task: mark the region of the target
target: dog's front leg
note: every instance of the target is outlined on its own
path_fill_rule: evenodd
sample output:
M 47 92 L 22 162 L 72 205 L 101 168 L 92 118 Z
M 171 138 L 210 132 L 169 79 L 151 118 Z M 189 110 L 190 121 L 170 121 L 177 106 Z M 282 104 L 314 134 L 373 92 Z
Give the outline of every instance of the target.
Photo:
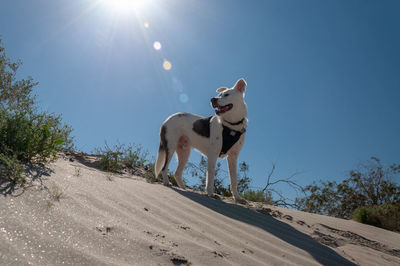
M 242 200 L 238 192 L 238 188 L 237 173 L 237 160 L 238 156 L 235 154 L 232 154 L 227 157 L 229 171 L 230 179 L 230 189 L 233 196 L 236 201 L 240 201 Z
M 206 179 L 206 188 L 208 196 L 212 197 L 214 193 L 214 186 L 215 170 L 217 158 L 214 154 L 210 154 L 208 157 L 208 169 Z
M 218 117 L 214 116 L 210 121 L 210 141 L 207 154 L 208 162 L 208 166 L 206 180 L 206 188 L 208 196 L 212 197 L 214 194 L 214 186 L 215 172 L 216 162 L 219 156 L 222 146 L 222 128 Z

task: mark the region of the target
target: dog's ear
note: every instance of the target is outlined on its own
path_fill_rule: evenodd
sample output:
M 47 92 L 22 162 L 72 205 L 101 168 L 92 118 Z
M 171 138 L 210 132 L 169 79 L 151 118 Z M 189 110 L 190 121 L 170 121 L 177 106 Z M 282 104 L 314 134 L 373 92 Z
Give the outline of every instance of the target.
M 215 91 L 219 93 L 224 91 L 228 89 L 224 87 L 220 87 L 222 88 L 219 88 Z
M 234 88 L 235 89 L 242 93 L 244 93 L 247 85 L 246 81 L 242 78 L 238 80 L 235 85 Z

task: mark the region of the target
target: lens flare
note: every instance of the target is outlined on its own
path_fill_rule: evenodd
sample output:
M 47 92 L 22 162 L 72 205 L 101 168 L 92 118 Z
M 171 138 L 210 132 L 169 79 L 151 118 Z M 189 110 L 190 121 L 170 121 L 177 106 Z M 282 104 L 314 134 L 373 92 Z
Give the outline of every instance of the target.
M 160 50 L 162 47 L 161 43 L 157 41 L 156 40 L 153 44 L 153 48 L 156 50 Z
M 183 84 L 182 83 L 178 78 L 174 77 L 172 77 L 172 88 L 173 88 L 175 92 L 182 93 L 184 90 Z
M 149 23 L 148 22 L 144 22 L 143 26 L 146 28 L 149 28 Z
M 163 63 L 163 68 L 168 71 L 171 70 L 172 66 L 171 62 L 169 62 L 169 61 L 165 59 Z
M 187 103 L 189 99 L 188 95 L 184 94 L 186 93 L 182 93 L 179 95 L 179 99 L 181 103 Z

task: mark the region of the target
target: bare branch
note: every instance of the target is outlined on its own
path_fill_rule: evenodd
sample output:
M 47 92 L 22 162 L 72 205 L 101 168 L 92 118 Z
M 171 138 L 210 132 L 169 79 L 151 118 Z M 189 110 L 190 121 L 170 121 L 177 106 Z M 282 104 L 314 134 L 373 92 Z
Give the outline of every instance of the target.
M 277 166 L 273 163 L 270 171 L 267 176 L 267 182 L 265 186 L 262 190 L 264 193 L 268 191 L 272 193 L 273 193 L 279 197 L 279 199 L 275 200 L 274 201 L 274 205 L 279 206 L 291 207 L 295 207 L 297 206 L 294 201 L 286 197 L 279 191 L 274 188 L 277 184 L 283 183 L 289 185 L 296 193 L 300 192 L 304 193 L 304 191 L 303 187 L 298 184 L 294 181 L 292 179 L 296 176 L 302 173 L 303 172 L 296 172 L 288 177 L 279 179 L 273 180 L 273 174 Z

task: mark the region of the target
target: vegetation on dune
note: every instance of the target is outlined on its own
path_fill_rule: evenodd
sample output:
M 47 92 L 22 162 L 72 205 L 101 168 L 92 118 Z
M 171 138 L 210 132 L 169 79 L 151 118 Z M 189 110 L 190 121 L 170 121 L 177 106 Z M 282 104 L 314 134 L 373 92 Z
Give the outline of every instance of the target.
M 110 147 L 106 142 L 104 147 L 95 149 L 96 154 L 100 156 L 96 164 L 103 170 L 112 173 L 121 173 L 125 171 L 144 177 L 147 181 L 153 183 L 162 181 L 154 173 L 154 160 L 148 160 L 149 152 L 139 145 L 129 145 L 117 144 Z M 277 192 L 273 187 L 276 183 L 285 182 L 290 179 L 279 179 L 275 181 L 271 181 L 271 175 L 273 171 L 269 174 L 269 178 L 265 189 L 252 189 L 250 186 L 252 179 L 248 176 L 249 166 L 246 162 L 239 163 L 238 180 L 238 191 L 243 198 L 250 201 L 267 203 L 268 204 L 283 206 L 289 206 L 288 199 L 282 197 L 282 193 L 280 194 L 281 198 L 278 200 L 273 200 L 273 192 Z M 200 182 L 192 186 L 193 189 L 199 191 L 205 191 L 205 186 L 207 170 L 207 160 L 203 155 L 198 163 L 189 162 L 186 167 L 185 172 L 198 180 Z M 216 194 L 227 197 L 232 196 L 229 185 L 225 185 L 225 180 L 230 178 L 227 172 L 223 169 L 221 163 L 217 162 L 215 174 L 214 190 Z M 168 175 L 170 181 L 173 186 L 178 186 L 172 171 L 169 170 Z M 183 182 L 187 187 L 187 181 L 184 177 Z
M 36 104 L 36 97 L 33 93 L 33 89 L 39 84 L 30 77 L 26 79 L 17 79 L 17 71 L 21 64 L 21 61 L 13 62 L 6 56 L 4 48 L 0 38 L 0 178 L 16 183 L 24 183 L 25 179 L 23 173 L 24 165 L 28 163 L 43 163 L 55 157 L 56 152 L 64 148 L 71 148 L 73 144 L 71 134 L 72 128 L 62 123 L 61 116 L 41 111 Z
M 367 224 L 375 226 L 394 231 L 400 232 L 400 205 L 390 204 L 379 205 L 381 206 L 376 205 L 371 207 L 365 207 L 357 208 L 353 213 L 353 220 L 358 222 Z
M 362 207 L 369 207 L 390 204 L 400 203 L 400 186 L 394 180 L 399 178 L 400 170 L 400 165 L 394 164 L 388 167 L 384 167 L 378 158 L 373 157 L 365 164 L 361 165 L 359 169 L 350 171 L 348 178 L 339 183 L 332 181 L 322 181 L 318 184 L 315 182 L 304 189 L 308 195 L 297 200 L 300 209 L 308 212 L 324 214 L 331 216 L 349 219 L 357 208 Z
M 0 153 L 0 179 L 4 179 L 12 182 L 16 184 L 20 184 L 24 183 L 25 180 L 23 174 L 23 167 L 20 161 L 13 155 L 14 156 L 7 155 Z
M 246 190 L 241 194 L 242 198 L 243 198 L 249 201 L 256 202 L 260 202 L 271 205 L 276 205 L 271 192 L 269 191 L 265 192 L 262 190 L 256 190 L 248 189 L 250 190 Z
M 277 205 L 277 202 L 273 200 L 272 190 L 269 190 L 270 187 L 263 189 L 251 188 L 251 184 L 252 180 L 248 173 L 249 171 L 249 164 L 243 161 L 239 163 L 238 180 L 238 191 L 242 198 L 250 201 L 257 202 L 261 202 L 269 204 Z M 201 191 L 205 191 L 205 187 L 207 170 L 207 160 L 203 155 L 198 163 L 189 162 L 187 166 L 186 171 L 193 177 L 197 178 L 200 182 L 193 186 L 193 189 Z M 217 162 L 215 174 L 214 186 L 214 190 L 216 194 L 223 196 L 231 197 L 232 195 L 229 185 L 225 185 L 225 180 L 229 179 L 228 172 L 224 171 L 221 166 L 221 162 Z
M 187 164 L 186 171 L 188 173 L 193 177 L 198 179 L 200 183 L 194 185 L 193 189 L 201 191 L 205 191 L 206 180 L 207 168 L 207 159 L 203 156 L 201 156 L 200 161 L 197 163 L 190 162 Z M 224 186 L 224 181 L 229 178 L 227 172 L 223 170 L 220 162 L 217 162 L 216 167 L 214 181 L 214 190 L 216 194 L 224 196 L 232 196 L 229 186 Z M 244 191 L 249 189 L 250 179 L 248 176 L 248 165 L 244 162 L 239 163 L 238 184 L 238 192 L 243 193 Z
M 303 189 L 307 196 L 296 199 L 297 207 L 299 210 L 342 218 L 348 219 L 352 218 L 357 221 L 381 227 L 392 230 L 399 230 L 399 223 L 394 222 L 400 220 L 400 187 L 399 183 L 400 171 L 400 165 L 394 164 L 385 167 L 378 158 L 372 157 L 370 160 L 363 164 L 357 170 L 351 170 L 348 177 L 341 182 L 329 181 L 325 181 L 315 182 Z
M 121 173 L 124 171 L 144 177 L 148 182 L 153 183 L 159 181 L 154 173 L 154 160 L 149 158 L 149 152 L 140 145 L 132 144 L 124 145 L 126 144 L 116 144 L 110 147 L 106 142 L 103 147 L 95 149 L 96 154 L 100 156 L 97 165 L 103 170 L 112 173 Z M 174 186 L 178 186 L 173 174 L 170 171 L 168 174 L 170 182 Z
M 126 145 L 122 144 L 116 144 L 110 148 L 106 142 L 104 147 L 95 149 L 95 152 L 100 155 L 101 155 L 99 161 L 97 162 L 100 168 L 106 171 L 111 172 L 118 172 L 125 168 L 134 169 L 140 167 L 144 167 L 148 162 L 148 151 L 144 149 L 141 145 L 130 144 Z

